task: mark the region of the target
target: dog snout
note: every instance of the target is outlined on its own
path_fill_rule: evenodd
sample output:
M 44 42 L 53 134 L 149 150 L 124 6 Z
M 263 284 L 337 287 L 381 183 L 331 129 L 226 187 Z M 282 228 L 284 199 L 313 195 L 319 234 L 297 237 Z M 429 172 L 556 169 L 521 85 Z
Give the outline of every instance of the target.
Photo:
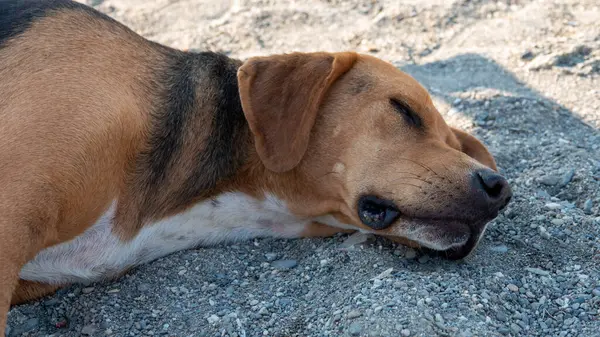
M 507 206 L 512 196 L 512 191 L 506 179 L 499 174 L 489 169 L 482 169 L 473 173 L 473 184 L 477 197 L 477 203 L 488 208 L 491 212 L 498 212 Z

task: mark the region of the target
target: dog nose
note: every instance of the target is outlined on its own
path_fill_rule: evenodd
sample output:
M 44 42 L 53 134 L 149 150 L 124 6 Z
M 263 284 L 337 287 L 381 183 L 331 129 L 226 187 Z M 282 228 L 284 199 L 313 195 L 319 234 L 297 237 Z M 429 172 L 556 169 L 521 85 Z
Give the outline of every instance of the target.
M 486 205 L 492 209 L 499 210 L 503 209 L 509 202 L 512 196 L 512 191 L 506 179 L 490 169 L 482 169 L 474 172 L 474 187 L 479 193 L 485 195 L 485 200 L 482 200 Z

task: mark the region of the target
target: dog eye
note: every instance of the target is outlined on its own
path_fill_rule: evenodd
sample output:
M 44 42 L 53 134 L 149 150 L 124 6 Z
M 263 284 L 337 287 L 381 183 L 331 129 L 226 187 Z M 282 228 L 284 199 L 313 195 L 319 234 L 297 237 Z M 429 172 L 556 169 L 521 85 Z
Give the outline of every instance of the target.
M 402 115 L 405 118 L 406 122 L 413 126 L 418 127 L 422 127 L 422 122 L 419 116 L 405 103 L 398 100 L 391 98 L 390 102 L 396 111 Z

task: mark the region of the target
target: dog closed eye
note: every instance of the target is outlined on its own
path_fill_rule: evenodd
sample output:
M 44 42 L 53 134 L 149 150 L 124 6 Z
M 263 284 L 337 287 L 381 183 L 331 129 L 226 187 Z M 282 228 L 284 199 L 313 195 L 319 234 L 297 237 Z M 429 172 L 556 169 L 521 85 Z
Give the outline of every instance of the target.
M 401 101 L 391 97 L 390 102 L 391 104 L 398 113 L 402 115 L 408 124 L 415 127 L 420 128 L 422 127 L 422 121 L 420 117 L 405 103 Z

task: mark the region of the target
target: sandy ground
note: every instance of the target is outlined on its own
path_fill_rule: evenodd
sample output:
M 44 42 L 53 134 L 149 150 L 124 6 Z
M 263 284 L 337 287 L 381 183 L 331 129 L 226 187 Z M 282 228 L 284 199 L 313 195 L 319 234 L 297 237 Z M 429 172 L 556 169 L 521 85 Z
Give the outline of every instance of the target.
M 181 49 L 221 51 L 235 57 L 295 51 L 358 50 L 388 60 L 420 80 L 431 92 L 438 107 L 450 123 L 473 132 L 489 146 L 516 193 L 513 204 L 491 226 L 477 252 L 464 262 L 452 263 L 398 246 L 379 238 L 342 236 L 320 240 L 258 240 L 241 244 L 198 249 L 175 254 L 135 270 L 114 283 L 72 286 L 38 302 L 14 308 L 10 314 L 10 335 L 41 336 L 137 336 L 142 335 L 199 336 L 494 336 L 499 335 L 600 336 L 600 81 L 600 3 L 596 0 L 515 0 L 511 1 L 453 0 L 358 1 L 326 0 L 289 1 L 279 0 L 236 1 L 184 0 L 87 0 L 89 4 L 124 23 L 147 38 Z

